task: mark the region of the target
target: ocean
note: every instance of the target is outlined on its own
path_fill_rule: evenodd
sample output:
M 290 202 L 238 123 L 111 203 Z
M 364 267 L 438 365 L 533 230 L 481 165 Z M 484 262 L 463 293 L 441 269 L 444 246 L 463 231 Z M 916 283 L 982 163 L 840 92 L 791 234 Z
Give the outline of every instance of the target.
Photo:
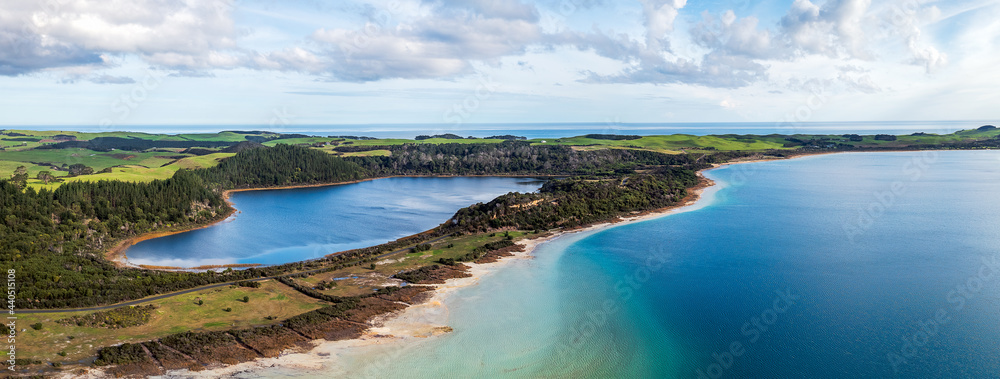
M 765 135 L 770 134 L 889 134 L 898 135 L 919 132 L 945 134 L 964 129 L 974 129 L 985 124 L 998 124 L 997 120 L 894 121 L 804 122 L 723 122 L 685 123 L 625 123 L 612 120 L 602 122 L 582 123 L 517 123 L 495 124 L 380 124 L 332 125 L 307 124 L 269 125 L 122 125 L 109 129 L 96 126 L 81 125 L 67 126 L 9 126 L 4 128 L 12 129 L 53 130 L 71 130 L 87 132 L 129 131 L 138 132 L 175 134 L 186 133 L 211 133 L 227 130 L 264 130 L 283 133 L 299 133 L 318 136 L 332 136 L 347 135 L 383 138 L 411 138 L 422 134 L 427 135 L 451 133 L 463 136 L 484 137 L 509 134 L 531 138 L 551 138 L 568 137 L 594 133 L 599 134 L 663 135 L 676 134 L 706 135 L 743 134 Z

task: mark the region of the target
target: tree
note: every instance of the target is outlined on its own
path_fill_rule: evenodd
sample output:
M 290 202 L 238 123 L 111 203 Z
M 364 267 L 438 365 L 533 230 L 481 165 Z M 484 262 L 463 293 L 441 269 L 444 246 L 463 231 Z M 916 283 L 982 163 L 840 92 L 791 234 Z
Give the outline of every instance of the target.
M 12 176 L 12 182 L 16 185 L 21 189 L 25 188 L 27 184 L 28 175 L 26 166 L 18 166 L 15 170 Z
M 68 166 L 69 175 L 73 176 L 93 174 L 94 170 L 92 168 L 80 163 L 79 163 Z
M 51 173 L 50 171 L 40 171 L 36 176 L 37 179 L 42 181 L 43 183 L 47 184 L 55 179 L 55 178 Z

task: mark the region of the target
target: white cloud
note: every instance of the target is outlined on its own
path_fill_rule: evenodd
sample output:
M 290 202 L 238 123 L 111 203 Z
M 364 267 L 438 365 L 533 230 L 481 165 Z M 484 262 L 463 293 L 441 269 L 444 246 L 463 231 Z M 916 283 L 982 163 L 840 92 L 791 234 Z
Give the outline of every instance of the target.
M 536 10 L 531 6 L 515 1 L 470 0 L 431 4 L 433 12 L 412 22 L 393 25 L 387 22 L 367 22 L 361 29 L 321 28 L 312 34 L 311 39 L 316 45 L 308 51 L 303 47 L 262 55 L 257 61 L 260 67 L 303 71 L 332 76 L 335 80 L 366 81 L 394 78 L 442 78 L 469 72 L 473 61 L 491 62 L 505 56 L 522 54 L 528 45 L 539 43 L 542 37 Z
M 728 97 L 721 101 L 719 105 L 724 108 L 726 109 L 733 110 L 739 107 L 740 104 L 736 101 Z
M 131 84 L 135 83 L 135 80 L 129 77 L 121 76 L 114 76 L 104 74 L 106 75 L 99 75 L 89 78 L 88 80 L 94 83 L 99 84 Z
M 731 55 L 740 55 L 753 58 L 765 59 L 782 57 L 785 53 L 775 41 L 771 31 L 767 29 L 758 29 L 759 20 L 755 17 L 751 16 L 739 19 L 732 10 L 723 13 L 720 18 L 716 18 L 707 12 L 702 13 L 703 20 L 691 29 L 691 36 L 695 43 L 706 48 L 722 50 Z
M 53 67 L 65 67 L 81 65 L 99 66 L 106 62 L 96 58 L 105 53 L 134 54 L 144 57 L 151 63 L 167 66 L 208 67 L 237 64 L 233 59 L 223 57 L 220 52 L 236 48 L 233 22 L 230 16 L 232 8 L 226 0 L 198 1 L 194 0 L 180 1 L 137 0 L 123 1 L 94 1 L 82 0 L 60 1 L 10 0 L 4 1 L 0 31 L 1 41 L 0 66 L 3 74 L 16 75 Z
M 782 31 L 791 47 L 810 54 L 821 54 L 833 57 L 845 57 L 869 60 L 875 57 L 867 47 L 865 35 L 867 27 L 870 23 L 868 15 L 871 0 L 827 0 L 821 7 L 807 0 L 795 0 L 788 12 L 781 20 Z
M 926 72 L 930 73 L 944 67 L 948 64 L 948 56 L 935 47 L 924 41 L 922 27 L 940 20 L 942 11 L 935 5 L 921 7 L 919 3 L 911 2 L 887 5 L 880 15 L 880 19 L 884 20 L 883 28 L 888 29 L 892 35 L 897 36 L 905 40 L 906 47 L 910 54 L 909 63 L 924 67 Z
M 674 28 L 674 22 L 678 14 L 680 9 L 686 5 L 686 0 L 640 0 L 643 8 L 644 20 L 644 25 L 646 29 L 646 48 L 654 51 L 669 50 L 669 41 L 668 37 Z

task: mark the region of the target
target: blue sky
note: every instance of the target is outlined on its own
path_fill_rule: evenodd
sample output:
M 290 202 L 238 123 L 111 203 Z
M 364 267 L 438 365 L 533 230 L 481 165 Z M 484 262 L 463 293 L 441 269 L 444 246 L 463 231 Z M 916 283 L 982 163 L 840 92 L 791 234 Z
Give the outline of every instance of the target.
M 206 124 L 249 125 L 409 123 L 445 124 L 544 122 L 771 122 L 996 119 L 1000 99 L 1000 5 L 997 1 L 839 0 L 752 1 L 748 0 L 537 0 L 247 1 L 213 0 L 163 1 L 7 0 L 0 7 L 0 125 L 145 125 Z

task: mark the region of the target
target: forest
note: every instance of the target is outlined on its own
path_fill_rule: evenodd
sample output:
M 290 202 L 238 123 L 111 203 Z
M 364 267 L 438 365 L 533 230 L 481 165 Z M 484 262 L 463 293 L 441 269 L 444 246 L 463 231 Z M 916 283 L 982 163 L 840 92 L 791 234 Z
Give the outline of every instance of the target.
M 669 167 L 659 168 L 646 173 L 636 173 L 607 177 L 578 177 L 548 181 L 535 193 L 512 193 L 501 196 L 487 203 L 476 204 L 459 210 L 443 227 L 444 231 L 483 232 L 501 229 L 528 230 L 547 230 L 560 227 L 574 227 L 627 215 L 631 213 L 662 208 L 676 204 L 687 195 L 686 189 L 694 186 L 699 182 L 694 170 L 708 165 L 697 165 L 684 168 Z
M 214 167 L 191 171 L 217 189 L 254 188 L 323 183 L 334 183 L 361 179 L 367 176 L 357 164 L 318 150 L 283 144 L 279 144 L 274 147 L 266 148 L 259 144 L 257 148 L 246 149 L 234 156 L 224 160 Z
M 80 141 L 73 140 L 39 146 L 40 149 L 50 149 L 83 148 L 98 151 L 126 150 L 137 151 L 145 150 L 155 148 L 179 148 L 202 147 L 228 147 L 236 144 L 238 142 L 212 141 L 161 141 L 133 138 L 109 137 L 98 137 L 90 140 Z
M 101 255 L 115 240 L 164 227 L 202 223 L 217 219 L 227 207 L 219 194 L 209 190 L 201 179 L 189 172 L 178 172 L 173 178 L 149 183 L 136 183 L 113 181 L 65 183 L 54 191 L 23 189 L 7 179 L 0 182 L 0 259 L 10 268 L 16 269 L 20 287 L 17 306 L 21 308 L 47 308 L 110 303 L 148 294 L 147 287 L 161 290 L 176 289 L 177 275 L 132 269 L 118 269 Z
M 350 161 L 356 163 L 366 170 L 367 174 L 374 177 L 397 175 L 553 175 L 557 176 L 603 174 L 611 174 L 630 171 L 640 165 L 680 165 L 693 163 L 699 157 L 688 155 L 673 155 L 643 150 L 617 149 L 606 149 L 586 151 L 578 151 L 569 146 L 555 145 L 533 145 L 527 142 L 511 140 L 496 144 L 408 144 L 383 147 L 391 151 L 391 156 L 345 157 Z

